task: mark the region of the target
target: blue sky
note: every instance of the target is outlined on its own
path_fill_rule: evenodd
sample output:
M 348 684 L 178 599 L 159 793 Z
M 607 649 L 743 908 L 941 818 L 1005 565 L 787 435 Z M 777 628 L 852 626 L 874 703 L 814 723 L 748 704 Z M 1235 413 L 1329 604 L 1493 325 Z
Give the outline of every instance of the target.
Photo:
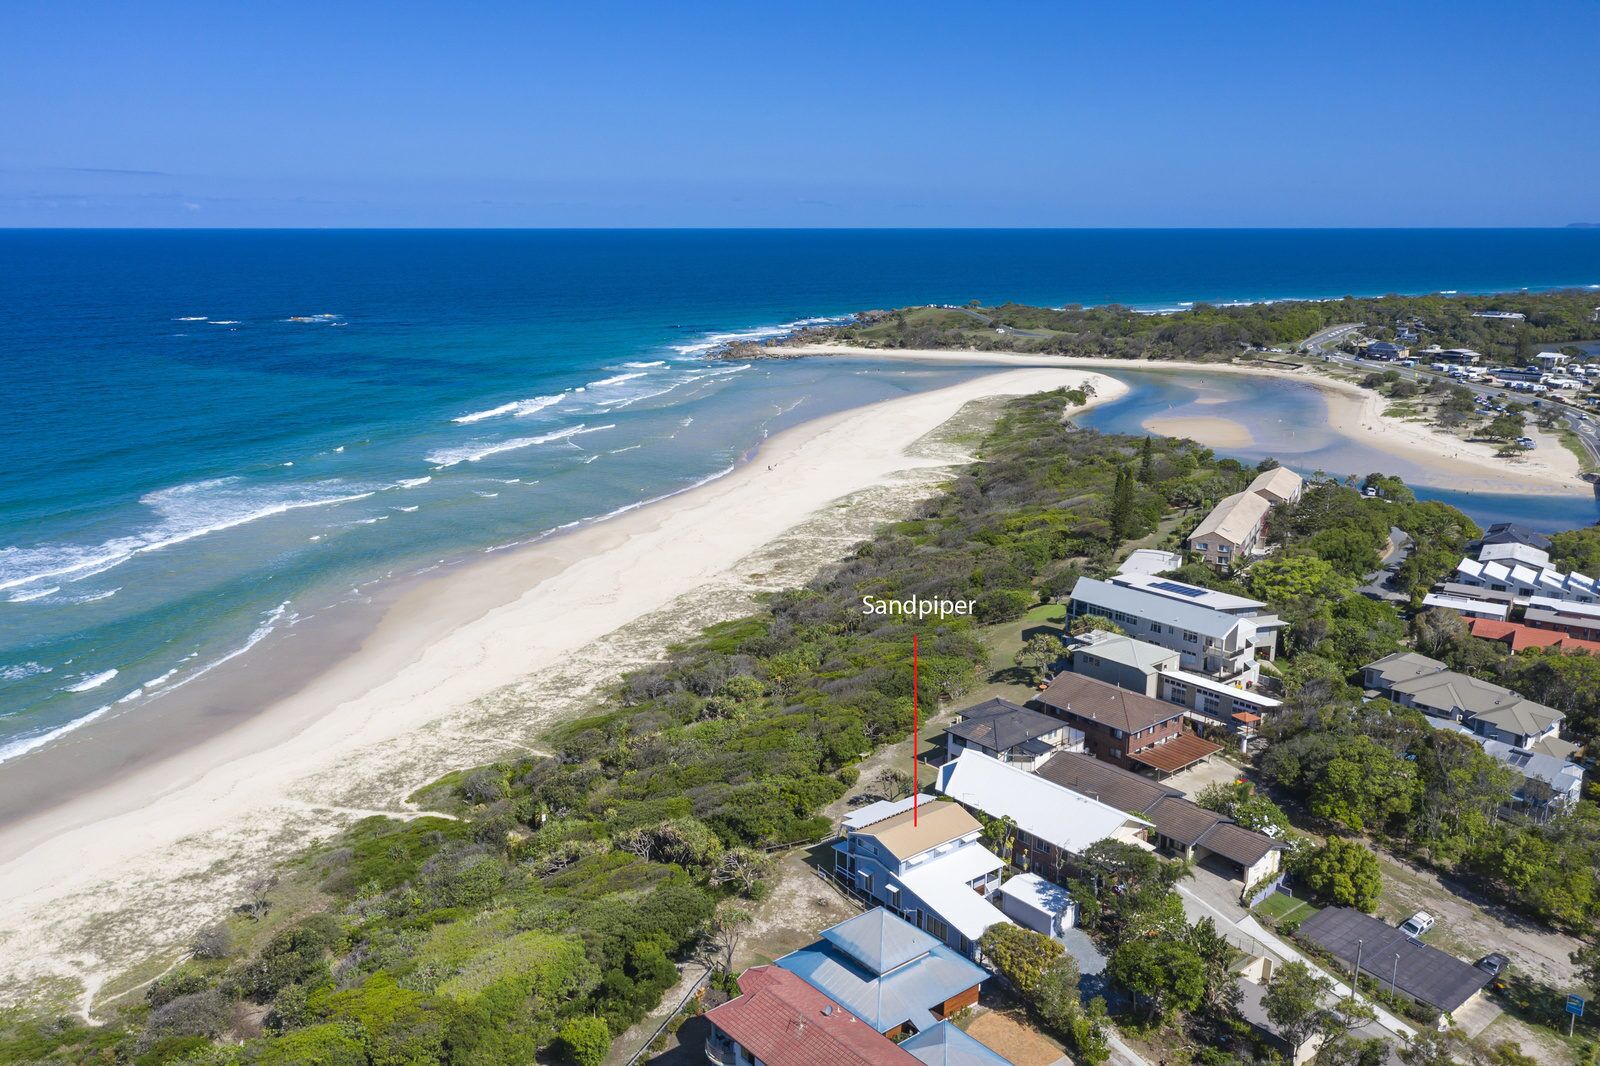
M 707 3 L 74 3 L 11 0 L 0 41 L 0 226 L 1539 226 L 1600 221 L 1600 3 L 1083 4 Z

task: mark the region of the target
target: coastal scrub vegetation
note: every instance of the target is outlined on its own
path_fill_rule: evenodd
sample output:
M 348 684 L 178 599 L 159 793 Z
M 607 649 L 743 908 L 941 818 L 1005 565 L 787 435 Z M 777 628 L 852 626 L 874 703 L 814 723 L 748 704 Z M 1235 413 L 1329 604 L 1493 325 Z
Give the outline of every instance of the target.
M 1086 400 L 1082 392 L 1057 391 L 1008 403 L 973 464 L 907 520 L 890 525 L 807 585 L 774 595 L 759 613 L 711 627 L 655 664 L 631 673 L 592 713 L 554 729 L 543 741 L 548 754 L 455 773 L 421 794 L 445 810 L 410 820 L 368 818 L 282 873 L 315 902 L 298 913 L 278 913 L 263 892 L 223 930 L 205 930 L 192 957 L 114 1009 L 103 1025 L 13 1016 L 0 1019 L 0 1062 L 335 1064 L 597 1062 L 614 1038 L 654 1010 L 689 959 L 731 969 L 741 909 L 765 895 L 770 850 L 824 837 L 833 827 L 821 811 L 855 783 L 858 763 L 878 745 L 905 736 L 911 721 L 910 648 L 913 630 L 921 642 L 920 697 L 926 707 L 963 694 L 989 656 L 976 627 L 1016 619 L 1035 604 L 1063 594 L 1081 572 L 1107 565 L 1123 538 L 1148 535 L 1172 508 L 1196 506 L 1242 487 L 1248 471 L 1189 442 L 1104 436 L 1063 422 L 1063 408 Z M 862 613 L 861 598 L 956 597 L 977 599 L 975 616 L 917 621 Z M 1098 1021 L 1059 1014 L 1091 1046 Z
M 1476 349 L 1492 362 L 1524 361 L 1537 352 L 1593 338 L 1594 293 L 1571 290 L 1538 293 L 1402 296 L 1216 305 L 1201 303 L 1176 311 L 1153 313 L 1114 304 L 1092 307 L 1044 308 L 1008 302 L 997 306 L 913 307 L 863 313 L 853 322 L 807 329 L 797 339 L 806 343 L 825 340 L 861 346 L 897 349 L 965 348 L 1080 357 L 1201 360 L 1230 358 L 1245 350 L 1292 346 L 1323 329 L 1340 323 L 1365 322 L 1372 337 L 1391 338 L 1398 323 L 1425 322 L 1429 344 Z M 1473 311 L 1515 311 L 1527 316 L 1520 322 L 1474 317 Z M 742 345 L 733 355 L 744 359 L 762 348 Z

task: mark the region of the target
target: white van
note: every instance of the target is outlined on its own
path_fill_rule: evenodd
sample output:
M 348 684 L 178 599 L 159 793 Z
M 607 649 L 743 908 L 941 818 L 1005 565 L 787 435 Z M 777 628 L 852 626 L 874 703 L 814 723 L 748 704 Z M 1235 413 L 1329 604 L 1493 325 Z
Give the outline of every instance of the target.
M 1398 927 L 1401 932 L 1414 939 L 1419 938 L 1435 925 L 1434 917 L 1425 912 L 1417 912 Z

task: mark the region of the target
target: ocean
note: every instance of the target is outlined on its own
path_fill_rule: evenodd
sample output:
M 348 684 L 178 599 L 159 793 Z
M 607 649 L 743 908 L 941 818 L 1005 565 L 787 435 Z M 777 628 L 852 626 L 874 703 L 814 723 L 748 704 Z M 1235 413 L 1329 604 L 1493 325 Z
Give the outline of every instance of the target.
M 1600 230 L 1452 231 L 0 231 L 0 449 L 0 762 L 99 716 L 129 713 L 378 580 L 537 538 L 722 475 L 772 432 L 831 411 L 953 382 L 980 371 L 840 361 L 707 362 L 703 355 L 724 340 L 762 337 L 866 308 L 929 302 L 1123 303 L 1150 308 L 1216 301 L 1600 284 Z M 1484 520 L 1509 514 L 1561 527 L 1595 519 L 1587 500 L 1451 499 Z M 1133 395 L 1091 416 L 1104 428 L 1123 428 L 1167 386 L 1138 380 Z M 1330 470 L 1375 459 L 1302 438 L 1296 457 Z M 1263 390 L 1249 406 L 1279 404 L 1284 425 L 1305 422 L 1294 401 Z M 1261 444 L 1288 462 L 1288 438 Z

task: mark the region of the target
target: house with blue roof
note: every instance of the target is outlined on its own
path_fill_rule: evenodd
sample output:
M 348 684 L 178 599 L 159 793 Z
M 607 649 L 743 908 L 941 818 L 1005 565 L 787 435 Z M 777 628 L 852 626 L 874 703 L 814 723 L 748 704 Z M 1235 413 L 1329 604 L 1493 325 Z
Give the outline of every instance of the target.
M 913 1035 L 900 1043 L 900 1049 L 908 1052 L 926 1066 L 1013 1066 L 1012 1062 L 946 1020 L 931 1028 Z
M 925 1032 L 963 1008 L 977 1004 L 981 985 L 990 973 L 933 936 L 884 909 L 875 908 L 823 931 L 821 940 L 778 959 L 776 965 L 796 975 L 884 1035 L 892 1038 L 907 1032 Z

